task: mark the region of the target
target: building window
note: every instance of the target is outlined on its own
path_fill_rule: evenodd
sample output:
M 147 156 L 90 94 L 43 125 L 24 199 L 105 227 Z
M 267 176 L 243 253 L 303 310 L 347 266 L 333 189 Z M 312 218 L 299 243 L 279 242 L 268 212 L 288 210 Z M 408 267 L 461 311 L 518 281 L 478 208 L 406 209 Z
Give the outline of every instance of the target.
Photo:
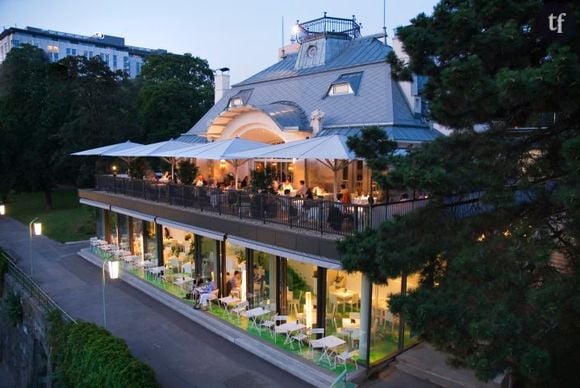
M 141 71 L 141 65 L 143 65 L 139 62 L 136 62 L 136 75 L 139 75 Z
M 93 57 L 94 55 L 93 51 L 89 51 L 88 56 L 89 59 Z
M 348 82 L 340 82 L 342 83 L 338 83 L 331 85 L 331 86 L 328 93 L 329 96 L 341 95 L 354 94 L 353 90 Z
M 116 70 L 117 68 L 117 55 L 113 55 L 113 70 Z
M 358 91 L 360 87 L 362 78 L 363 72 L 357 72 L 353 73 L 342 74 L 333 82 L 332 82 L 327 94 L 329 96 L 344 95 L 348 95 L 353 94 L 358 95 Z
M 15 39 L 13 39 L 12 42 L 12 46 L 15 47 L 20 47 L 20 41 Z
M 83 55 L 87 58 L 89 58 L 89 52 L 86 50 L 84 50 L 84 54 Z
M 47 48 L 48 52 L 53 53 L 58 53 L 59 51 L 59 47 L 55 45 L 48 45 Z
M 71 51 L 72 52 L 70 48 L 66 48 L 66 54 L 67 56 L 71 55 Z
M 241 97 L 235 97 L 231 99 L 230 100 L 228 106 L 230 108 L 238 107 L 243 105 L 243 101 Z
M 77 49 L 73 48 L 71 50 L 71 55 L 76 56 L 77 54 L 76 50 Z

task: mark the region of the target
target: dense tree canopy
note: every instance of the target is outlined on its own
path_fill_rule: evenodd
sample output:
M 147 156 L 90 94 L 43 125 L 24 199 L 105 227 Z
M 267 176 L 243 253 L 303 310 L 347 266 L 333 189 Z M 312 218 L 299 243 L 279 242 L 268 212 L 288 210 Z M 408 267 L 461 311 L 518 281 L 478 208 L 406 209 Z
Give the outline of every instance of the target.
M 142 83 L 139 94 L 139 117 L 148 142 L 153 142 L 167 139 L 178 136 L 190 128 L 213 104 L 213 74 L 206 60 L 190 55 L 160 54 L 148 57 L 142 68 L 140 79 Z
M 419 15 L 398 32 L 410 57 L 409 70 L 429 77 L 424 93 L 432 120 L 456 129 L 454 134 L 413 150 L 407 158 L 390 158 L 389 174 L 383 180 L 384 185 L 414 188 L 431 194 L 430 204 L 423 210 L 344 240 L 338 245 L 344 255 L 343 264 L 348 270 L 364 270 L 374 281 L 382 282 L 402 274 L 419 273 L 421 281 L 419 289 L 391 298 L 391 310 L 402 313 L 420 337 L 449 353 L 456 364 L 473 368 L 481 379 L 489 379 L 505 371 L 512 373 L 518 383 L 528 386 L 573 386 L 577 379 L 576 367 L 580 358 L 580 210 L 578 200 L 580 189 L 580 42 L 576 25 L 576 39 L 555 41 L 537 32 L 537 18 L 543 7 L 543 1 L 452 0 L 439 2 L 432 16 Z M 483 197 L 476 205 L 448 206 L 480 191 Z M 371 147 L 356 151 L 371 162 L 385 158 Z M 567 7 L 580 19 L 576 5 L 568 2 Z M 469 217 L 460 216 L 465 209 L 473 210 Z M 385 135 L 375 134 L 375 142 Z
M 10 51 L 0 69 L 0 181 L 0 195 L 4 201 L 11 189 L 45 191 L 47 208 L 51 206 L 51 191 L 57 183 L 89 185 L 99 164 L 95 158 L 72 158 L 69 153 L 126 140 L 149 142 L 168 139 L 187 131 L 213 103 L 212 74 L 206 61 L 190 55 L 181 56 L 172 54 L 154 55 L 147 57 L 140 78 L 131 81 L 123 71 L 112 71 L 98 56 L 91 58 L 68 56 L 55 63 L 50 63 L 43 50 L 28 44 Z

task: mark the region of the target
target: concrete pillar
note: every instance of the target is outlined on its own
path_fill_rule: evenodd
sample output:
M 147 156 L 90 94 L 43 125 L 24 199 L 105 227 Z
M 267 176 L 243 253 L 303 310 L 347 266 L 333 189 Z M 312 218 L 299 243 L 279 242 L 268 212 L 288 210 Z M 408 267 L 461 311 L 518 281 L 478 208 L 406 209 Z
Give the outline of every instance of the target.
M 371 340 L 370 336 L 372 305 L 372 283 L 367 275 L 366 276 L 363 272 L 361 282 L 361 300 L 360 298 L 361 307 L 360 316 L 361 320 L 360 324 L 361 332 L 359 344 L 359 354 L 361 359 L 365 360 L 368 366 L 370 359 L 370 346 Z

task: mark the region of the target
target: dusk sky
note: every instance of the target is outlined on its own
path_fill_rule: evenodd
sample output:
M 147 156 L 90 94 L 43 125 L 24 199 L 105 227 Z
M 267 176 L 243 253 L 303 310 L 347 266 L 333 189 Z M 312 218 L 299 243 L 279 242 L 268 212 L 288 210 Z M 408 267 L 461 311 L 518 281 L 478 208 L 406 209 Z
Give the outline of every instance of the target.
M 348 1 L 344 0 L 297 0 L 284 2 L 275 0 L 210 1 L 165 0 L 161 1 L 114 0 L 85 1 L 81 0 L 0 0 L 0 28 L 29 26 L 89 36 L 98 32 L 110 35 L 124 37 L 127 45 L 151 48 L 162 48 L 174 53 L 182 54 L 187 52 L 208 60 L 211 68 L 230 67 L 232 83 L 239 82 L 276 62 L 278 49 L 284 44 L 289 44 L 292 26 L 298 19 L 302 22 L 318 18 L 326 11 L 328 16 L 350 18 L 354 14 L 363 27 L 363 36 L 382 32 L 383 20 L 383 0 Z M 411 18 L 422 12 L 431 13 L 436 0 L 387 0 L 386 24 L 389 38 L 397 26 L 408 24 Z

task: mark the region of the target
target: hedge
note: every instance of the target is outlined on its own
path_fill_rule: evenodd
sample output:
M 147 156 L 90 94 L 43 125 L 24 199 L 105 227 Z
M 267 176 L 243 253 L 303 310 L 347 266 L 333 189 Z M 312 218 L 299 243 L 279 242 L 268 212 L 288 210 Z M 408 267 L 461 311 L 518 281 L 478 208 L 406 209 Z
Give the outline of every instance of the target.
M 57 382 L 64 387 L 114 387 L 125 388 L 158 387 L 153 370 L 148 366 L 132 356 L 125 342 L 111 335 L 108 331 L 94 324 L 85 322 L 73 323 L 63 323 L 58 313 L 52 313 L 49 318 L 50 324 L 49 336 L 52 350 Z

